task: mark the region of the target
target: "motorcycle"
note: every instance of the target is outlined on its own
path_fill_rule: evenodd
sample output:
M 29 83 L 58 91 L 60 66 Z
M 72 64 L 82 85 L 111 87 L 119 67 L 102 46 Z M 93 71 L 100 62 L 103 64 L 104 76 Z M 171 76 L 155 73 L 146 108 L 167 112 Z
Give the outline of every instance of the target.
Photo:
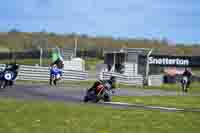
M 97 103 L 102 100 L 105 102 L 110 102 L 111 100 L 111 92 L 113 95 L 114 91 L 113 89 L 109 89 L 109 87 L 107 87 L 108 85 L 101 83 L 99 83 L 96 87 L 91 90 L 92 89 L 87 89 L 86 94 L 84 97 L 84 102 L 88 102 L 90 101 L 94 103 Z
M 184 92 L 187 92 L 188 90 L 188 78 L 185 76 L 183 76 L 181 84 L 182 88 L 183 93 Z
M 52 81 L 56 87 L 57 84 L 57 80 L 58 82 L 60 80 L 62 75 L 62 71 L 60 69 L 56 68 L 51 68 L 50 71 L 50 82 L 49 80 L 50 85 L 52 85 Z
M 14 83 L 17 77 L 18 73 L 19 66 L 16 64 L 10 64 L 9 66 L 8 64 L 4 70 L 0 72 L 0 88 L 2 89 L 7 87 L 8 86 L 12 86 Z

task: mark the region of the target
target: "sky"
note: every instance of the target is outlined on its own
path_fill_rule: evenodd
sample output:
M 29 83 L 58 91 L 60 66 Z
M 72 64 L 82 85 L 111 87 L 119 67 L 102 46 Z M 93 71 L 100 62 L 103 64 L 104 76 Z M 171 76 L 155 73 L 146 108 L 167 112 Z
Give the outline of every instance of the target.
M 199 9 L 200 1 L 196 0 L 186 0 L 188 1 L 180 0 L 2 0 L 0 6 L 0 32 L 6 32 L 14 28 L 26 32 L 38 32 L 44 30 L 48 32 L 53 32 L 63 34 L 73 33 L 84 34 L 91 36 L 107 36 L 117 38 L 137 38 L 158 39 L 167 38 L 170 42 L 177 43 L 185 43 L 189 44 L 196 43 L 200 43 L 200 7 Z

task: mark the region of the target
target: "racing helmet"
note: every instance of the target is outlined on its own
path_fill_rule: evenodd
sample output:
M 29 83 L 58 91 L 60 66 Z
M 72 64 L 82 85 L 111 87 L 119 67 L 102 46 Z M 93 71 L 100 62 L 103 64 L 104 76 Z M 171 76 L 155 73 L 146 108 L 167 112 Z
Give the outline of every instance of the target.
M 111 82 L 114 83 L 116 82 L 116 77 L 115 76 L 111 76 L 110 79 Z
M 15 70 L 18 70 L 19 69 L 19 65 L 17 64 L 13 64 L 12 68 Z

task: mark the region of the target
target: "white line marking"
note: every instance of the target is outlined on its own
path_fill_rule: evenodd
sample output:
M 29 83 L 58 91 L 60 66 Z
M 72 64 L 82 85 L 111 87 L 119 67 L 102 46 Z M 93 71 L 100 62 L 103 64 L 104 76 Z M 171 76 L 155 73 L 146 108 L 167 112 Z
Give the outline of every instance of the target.
M 132 104 L 128 103 L 116 102 L 104 102 L 108 104 L 119 105 L 123 105 L 130 106 L 141 107 L 155 109 L 169 110 L 171 110 L 174 111 L 172 110 L 177 111 L 182 111 L 185 109 L 173 108 L 168 107 L 154 106 L 147 106 L 139 104 Z

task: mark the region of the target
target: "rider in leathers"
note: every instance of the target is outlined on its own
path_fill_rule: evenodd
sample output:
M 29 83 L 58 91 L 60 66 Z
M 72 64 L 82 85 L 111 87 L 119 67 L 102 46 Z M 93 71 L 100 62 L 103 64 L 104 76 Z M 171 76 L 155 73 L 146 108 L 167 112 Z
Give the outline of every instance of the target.
M 188 82 L 186 86 L 186 88 L 189 88 L 190 86 L 191 81 L 192 73 L 186 68 L 182 75 L 182 77 L 186 76 L 188 80 Z
M 106 80 L 102 80 L 96 81 L 93 85 L 88 91 L 91 92 L 89 91 L 94 91 L 98 85 L 103 84 L 106 89 L 106 91 L 104 97 L 106 97 L 107 101 L 110 101 L 111 100 L 110 95 L 110 93 L 108 93 L 112 90 L 110 89 L 115 89 L 116 87 L 116 78 L 113 76 L 111 76 L 110 79 Z M 113 91 L 112 91 L 113 93 L 115 92 Z
M 56 84 L 56 80 L 59 80 L 61 79 L 62 74 L 62 70 L 58 68 L 56 64 L 54 64 L 50 70 L 50 75 L 49 84 L 52 85 L 52 75 L 57 76 L 55 78 L 57 79 L 55 80 L 54 81 L 55 86 Z
M 18 74 L 19 65 L 15 63 L 10 63 L 12 64 L 6 64 L 6 66 L 4 70 L 2 71 L 0 71 L 0 80 L 4 80 L 5 80 L 6 83 L 5 84 L 4 86 L 11 85 L 13 85 L 13 82 L 16 78 Z M 12 79 L 9 81 L 6 80 L 5 79 L 4 77 L 4 73 L 7 71 L 11 71 L 12 73 Z M 4 88 L 2 85 L 1 88 Z

